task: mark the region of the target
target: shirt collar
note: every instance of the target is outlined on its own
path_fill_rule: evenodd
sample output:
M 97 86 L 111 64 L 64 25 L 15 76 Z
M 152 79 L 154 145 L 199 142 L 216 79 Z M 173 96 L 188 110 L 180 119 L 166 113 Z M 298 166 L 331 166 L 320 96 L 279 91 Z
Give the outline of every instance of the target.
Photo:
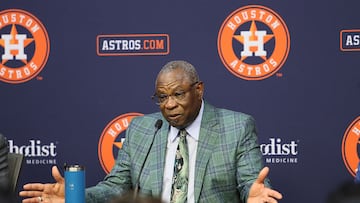
M 188 134 L 189 135 L 197 141 L 198 141 L 200 130 L 201 123 L 204 107 L 204 101 L 202 101 L 200 110 L 198 115 L 194 121 L 189 126 L 185 128 Z M 179 131 L 180 130 L 172 126 L 170 126 L 169 136 L 169 140 L 170 142 L 174 142 L 178 134 Z

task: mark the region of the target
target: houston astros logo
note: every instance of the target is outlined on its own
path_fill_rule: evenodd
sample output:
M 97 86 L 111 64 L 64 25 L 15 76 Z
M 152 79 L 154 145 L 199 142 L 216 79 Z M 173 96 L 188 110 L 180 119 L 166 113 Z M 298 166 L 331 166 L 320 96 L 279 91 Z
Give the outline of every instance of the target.
M 288 55 L 290 47 L 290 39 L 289 32 L 286 25 L 279 15 L 270 9 L 259 5 L 251 5 L 242 7 L 231 13 L 223 23 L 218 34 L 218 52 L 223 63 L 230 72 L 236 76 L 246 80 L 261 80 L 269 77 L 278 71 L 284 63 Z
M 139 113 L 128 113 L 119 116 L 111 121 L 105 128 L 102 133 L 99 143 L 98 148 L 98 154 L 102 167 L 106 173 L 109 173 L 113 167 L 115 163 L 115 158 L 117 154 L 118 149 L 120 149 L 125 138 L 125 135 L 120 134 L 125 131 L 130 123 L 133 117 L 144 115 Z
M 42 23 L 33 15 L 25 11 L 17 9 L 8 9 L 0 12 L 0 57 L 1 61 L 0 72 L 0 80 L 9 83 L 23 83 L 35 77 L 42 70 L 46 63 L 48 58 L 50 46 L 48 34 Z
M 360 116 L 359 116 L 349 125 L 344 135 L 342 142 L 342 156 L 345 164 L 349 172 L 354 176 L 355 176 L 359 162 L 360 148 Z

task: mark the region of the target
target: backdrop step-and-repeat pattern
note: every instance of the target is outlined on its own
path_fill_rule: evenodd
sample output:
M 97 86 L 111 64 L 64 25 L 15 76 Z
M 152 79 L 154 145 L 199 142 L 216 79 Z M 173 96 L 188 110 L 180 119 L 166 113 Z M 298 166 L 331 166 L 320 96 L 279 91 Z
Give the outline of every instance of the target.
M 78 163 L 86 167 L 86 185 L 91 186 L 101 180 L 111 169 L 124 137 L 126 128 L 133 117 L 159 110 L 151 99 L 154 89 L 154 80 L 161 67 L 170 60 L 180 59 L 189 61 L 196 67 L 205 85 L 205 99 L 216 106 L 252 114 L 256 120 L 265 165 L 270 166 L 270 176 L 273 187 L 283 193 L 284 198 L 279 202 L 294 203 L 312 202 L 317 203 L 324 202 L 328 193 L 345 181 L 353 180 L 359 159 L 360 113 L 360 52 L 360 1 L 261 1 L 167 1 L 163 0 L 147 1 L 41 1 L 27 1 L 13 0 L 0 3 L 0 109 L 0 132 L 8 138 L 10 151 L 24 153 L 25 161 L 20 176 L 18 190 L 26 182 L 52 182 L 51 167 L 55 165 L 62 167 L 66 163 Z

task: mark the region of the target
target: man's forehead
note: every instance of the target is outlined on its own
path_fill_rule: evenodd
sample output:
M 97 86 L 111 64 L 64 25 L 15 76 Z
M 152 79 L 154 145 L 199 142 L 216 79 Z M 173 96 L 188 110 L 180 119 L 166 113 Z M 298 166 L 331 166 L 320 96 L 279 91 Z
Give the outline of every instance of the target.
M 181 85 L 182 85 L 183 81 L 183 79 L 175 79 L 177 80 L 168 81 L 164 81 L 158 80 L 157 85 L 158 90 L 160 88 L 175 88 Z

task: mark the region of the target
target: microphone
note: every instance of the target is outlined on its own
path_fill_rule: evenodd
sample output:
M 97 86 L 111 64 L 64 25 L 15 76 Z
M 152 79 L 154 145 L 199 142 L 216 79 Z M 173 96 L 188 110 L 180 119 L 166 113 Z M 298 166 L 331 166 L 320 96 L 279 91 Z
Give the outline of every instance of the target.
M 155 134 L 156 134 L 158 130 L 162 127 L 163 121 L 160 119 L 158 119 L 155 124 L 155 128 L 156 128 Z
M 151 142 L 150 146 L 143 163 L 140 170 L 139 174 L 137 178 L 135 187 L 134 192 L 133 199 L 135 200 L 137 198 L 139 189 L 139 182 L 141 175 L 143 169 L 146 161 L 150 153 L 155 137 L 157 133 L 162 126 L 163 122 L 161 119 L 158 119 L 155 124 L 154 127 L 155 125 L 155 130 L 154 135 Z

